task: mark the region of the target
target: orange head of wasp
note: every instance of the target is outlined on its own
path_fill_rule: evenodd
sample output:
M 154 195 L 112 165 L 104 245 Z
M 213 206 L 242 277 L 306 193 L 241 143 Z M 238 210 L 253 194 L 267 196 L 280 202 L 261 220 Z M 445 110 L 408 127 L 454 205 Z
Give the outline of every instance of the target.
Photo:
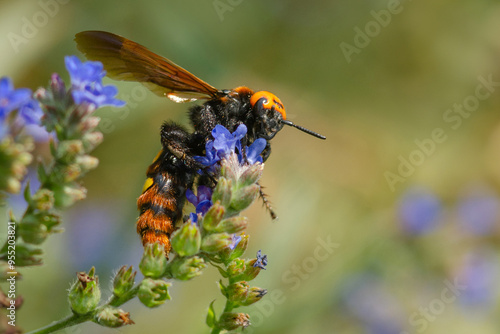
M 283 104 L 277 96 L 267 91 L 260 91 L 253 94 L 250 99 L 250 103 L 257 115 L 261 120 L 262 128 L 260 133 L 265 134 L 264 139 L 272 139 L 277 132 L 285 125 L 289 125 L 309 134 L 321 139 L 326 139 L 326 137 L 303 127 L 297 125 L 286 119 L 286 112 Z

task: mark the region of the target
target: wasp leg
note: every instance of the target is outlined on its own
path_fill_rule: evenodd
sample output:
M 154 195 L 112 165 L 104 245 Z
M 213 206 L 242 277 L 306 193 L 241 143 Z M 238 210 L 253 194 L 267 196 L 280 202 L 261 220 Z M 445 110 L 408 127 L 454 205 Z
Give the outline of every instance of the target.
M 259 196 L 262 200 L 264 205 L 265 206 L 267 211 L 269 212 L 272 219 L 272 220 L 276 220 L 278 217 L 275 212 L 271 205 L 271 204 L 268 198 L 268 195 L 264 193 L 263 188 L 259 183 L 257 183 L 259 186 Z
M 163 147 L 173 154 L 176 158 L 180 159 L 189 170 L 194 171 L 205 168 L 206 167 L 194 159 L 194 154 L 192 146 L 193 138 L 191 134 L 187 132 L 184 128 L 174 123 L 167 122 L 162 125 L 161 132 L 161 140 Z

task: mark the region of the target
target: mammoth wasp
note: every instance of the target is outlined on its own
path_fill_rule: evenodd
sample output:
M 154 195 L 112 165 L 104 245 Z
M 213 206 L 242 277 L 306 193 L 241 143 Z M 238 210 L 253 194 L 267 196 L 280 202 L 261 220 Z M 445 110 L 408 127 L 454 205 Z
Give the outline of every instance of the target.
M 162 149 L 147 170 L 147 181 L 142 194 L 137 202 L 140 213 L 137 223 L 137 231 L 140 235 L 144 245 L 157 242 L 163 244 L 167 255 L 171 248 L 169 238 L 175 228 L 175 224 L 182 219 L 182 210 L 184 205 L 186 190 L 192 188 L 197 178 L 197 172 L 202 166 L 193 157 L 202 155 L 213 128 L 219 124 L 232 132 L 241 124 L 245 124 L 248 131 L 244 139 L 245 145 L 249 145 L 259 138 L 267 139 L 267 146 L 261 154 L 264 162 L 269 157 L 271 150 L 269 142 L 286 124 L 318 138 L 325 139 L 322 135 L 295 124 L 287 120 L 285 109 L 279 98 L 267 91 L 254 91 L 245 86 L 222 90 L 215 88 L 169 60 L 154 53 L 143 46 L 123 37 L 105 31 L 85 31 L 77 34 L 75 38 L 78 48 L 88 59 L 102 62 L 108 76 L 113 79 L 140 82 L 155 93 L 176 102 L 186 102 L 204 99 L 204 104 L 192 106 L 189 111 L 189 117 L 194 131 L 190 132 L 183 127 L 172 122 L 165 122 L 161 128 L 161 139 Z M 261 189 L 261 196 L 274 219 L 276 217 Z

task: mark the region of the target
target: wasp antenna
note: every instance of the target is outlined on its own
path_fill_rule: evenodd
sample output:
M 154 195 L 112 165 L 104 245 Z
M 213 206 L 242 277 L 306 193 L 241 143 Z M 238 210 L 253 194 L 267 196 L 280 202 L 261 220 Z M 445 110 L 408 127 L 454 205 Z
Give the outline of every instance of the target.
M 295 124 L 288 120 L 281 120 L 281 123 L 294 127 L 306 133 L 321 139 L 326 139 L 326 137 L 315 132 L 298 125 Z

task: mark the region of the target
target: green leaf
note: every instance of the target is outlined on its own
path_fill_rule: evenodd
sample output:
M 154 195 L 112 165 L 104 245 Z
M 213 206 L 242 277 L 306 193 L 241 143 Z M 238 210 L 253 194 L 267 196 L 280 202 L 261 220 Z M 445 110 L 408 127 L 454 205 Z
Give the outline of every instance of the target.
M 226 293 L 227 287 L 224 286 L 222 282 L 222 280 L 220 280 L 219 283 L 219 287 L 221 291 L 221 292 L 227 299 L 227 291 Z
M 29 204 L 31 204 L 32 201 L 30 188 L 30 184 L 29 179 L 26 183 L 25 190 L 24 188 L 24 193 L 23 193 L 25 201 Z
M 207 325 L 211 328 L 214 328 L 216 321 L 216 316 L 213 304 L 214 304 L 215 300 L 213 300 L 210 304 L 209 308 L 208 309 L 206 320 Z

